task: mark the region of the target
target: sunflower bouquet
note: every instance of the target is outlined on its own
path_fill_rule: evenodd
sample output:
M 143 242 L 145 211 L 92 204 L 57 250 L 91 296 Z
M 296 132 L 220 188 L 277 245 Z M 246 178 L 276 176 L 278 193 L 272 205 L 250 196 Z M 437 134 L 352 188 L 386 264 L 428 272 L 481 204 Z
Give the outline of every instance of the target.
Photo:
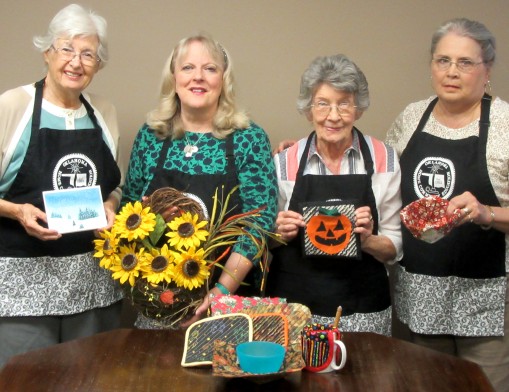
M 213 201 L 213 210 L 208 220 L 202 205 L 188 195 L 171 188 L 161 188 L 144 201 L 126 204 L 117 215 L 112 229 L 101 232 L 101 238 L 94 240 L 95 246 L 94 256 L 99 260 L 99 265 L 112 273 L 113 279 L 118 280 L 126 295 L 143 316 L 156 321 L 157 325 L 164 328 L 173 328 L 192 315 L 194 310 L 201 302 L 208 289 L 208 281 L 212 274 L 213 267 L 224 268 L 220 263 L 227 255 L 240 236 L 246 236 L 255 244 L 262 271 L 266 271 L 267 261 L 267 241 L 270 237 L 280 242 L 278 236 L 265 230 L 257 224 L 256 219 L 261 209 L 227 217 L 229 212 L 228 202 L 235 189 L 223 199 L 219 199 L 217 189 Z

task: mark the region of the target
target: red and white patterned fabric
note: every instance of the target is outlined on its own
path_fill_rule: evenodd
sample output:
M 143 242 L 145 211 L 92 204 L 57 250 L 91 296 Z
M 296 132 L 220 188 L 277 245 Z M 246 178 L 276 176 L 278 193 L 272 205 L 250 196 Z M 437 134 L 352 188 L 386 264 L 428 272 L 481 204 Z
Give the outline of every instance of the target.
M 400 213 L 401 219 L 404 224 L 416 239 L 417 238 L 429 243 L 434 243 L 449 233 L 456 225 L 461 218 L 461 210 L 457 209 L 453 214 L 449 215 L 446 213 L 449 201 L 437 196 L 429 196 L 431 197 L 422 198 L 411 203 L 402 209 Z

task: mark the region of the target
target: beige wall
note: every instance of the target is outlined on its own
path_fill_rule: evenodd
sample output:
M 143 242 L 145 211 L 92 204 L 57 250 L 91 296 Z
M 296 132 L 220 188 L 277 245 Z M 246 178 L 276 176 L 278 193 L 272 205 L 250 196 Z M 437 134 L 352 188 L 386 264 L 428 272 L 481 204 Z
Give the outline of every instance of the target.
M 429 82 L 428 53 L 430 37 L 436 27 L 449 18 L 463 16 L 483 21 L 498 39 L 498 59 L 491 79 L 494 93 L 509 101 L 509 30 L 507 26 L 509 3 L 505 0 L 392 0 L 322 0 L 316 1 L 294 0 L 181 0 L 84 0 L 79 3 L 95 10 L 108 20 L 111 61 L 95 78 L 89 90 L 106 96 L 117 106 L 123 139 L 122 146 L 126 159 L 134 137 L 146 114 L 156 103 L 162 66 L 176 42 L 185 36 L 201 31 L 209 32 L 229 50 L 234 63 L 239 103 L 251 113 L 252 118 L 266 129 L 274 145 L 284 138 L 296 138 L 309 134 L 310 128 L 306 120 L 297 113 L 295 106 L 301 75 L 313 57 L 344 52 L 362 68 L 369 80 L 372 106 L 358 123 L 360 130 L 383 139 L 386 131 L 395 117 L 407 103 L 424 98 L 432 93 Z M 1 68 L 0 91 L 32 82 L 43 76 L 42 56 L 33 49 L 32 35 L 44 33 L 52 16 L 70 2 L 57 0 L 0 0 L 0 22 L 3 38 L 0 43 Z

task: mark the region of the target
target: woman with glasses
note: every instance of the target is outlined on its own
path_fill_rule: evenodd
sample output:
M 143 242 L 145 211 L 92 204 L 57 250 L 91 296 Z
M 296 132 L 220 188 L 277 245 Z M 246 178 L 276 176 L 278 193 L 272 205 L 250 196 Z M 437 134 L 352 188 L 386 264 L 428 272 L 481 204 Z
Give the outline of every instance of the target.
M 466 19 L 455 19 L 445 23 L 434 33 L 431 43 L 431 82 L 436 95 L 409 105 L 399 116 L 390 129 L 386 140 L 399 153 L 402 172 L 402 200 L 404 205 L 428 196 L 439 196 L 450 201 L 447 214 L 461 209 L 461 225 L 444 238 L 432 244 L 417 240 L 405 229 L 403 233 L 404 256 L 396 270 L 395 307 L 399 319 L 409 327 L 411 339 L 416 343 L 479 363 L 499 391 L 509 391 L 509 322 L 507 276 L 509 269 L 509 210 L 509 105 L 498 97 L 491 98 L 490 77 L 495 58 L 495 38 L 483 24 Z
M 375 138 L 362 134 L 354 125 L 369 106 L 368 84 L 362 71 L 344 55 L 315 58 L 302 77 L 297 109 L 307 117 L 314 129 L 311 134 L 274 156 L 279 188 L 279 211 L 276 222 L 276 230 L 287 243 L 274 249 L 268 280 L 267 294 L 284 297 L 290 302 L 302 303 L 309 307 L 313 315 L 314 322 L 333 323 L 338 306 L 342 307 L 341 329 L 347 331 L 372 331 L 389 336 L 391 329 L 391 309 L 388 278 L 385 264 L 399 259 L 401 255 L 401 241 L 399 211 L 401 206 L 400 193 L 400 169 L 394 150 Z M 352 205 L 351 215 L 338 213 L 342 205 Z M 353 249 L 352 253 L 342 250 Z
M 97 96 L 83 92 L 96 74 L 107 63 L 106 21 L 101 17 L 76 5 L 69 5 L 57 13 L 50 23 L 47 35 L 34 37 L 34 44 L 42 54 L 47 70 L 45 77 L 38 82 L 9 90 L 0 96 L 0 129 L 2 129 L 0 175 L 0 367 L 13 355 L 117 327 L 119 323 L 121 292 L 111 279 L 109 272 L 99 267 L 92 254 L 94 231 L 85 231 L 63 234 L 48 228 L 42 195 L 44 191 L 100 185 L 108 227 L 112 225 L 121 194 L 119 187 L 121 176 L 116 162 L 118 158 L 118 135 L 116 111 L 110 103 Z

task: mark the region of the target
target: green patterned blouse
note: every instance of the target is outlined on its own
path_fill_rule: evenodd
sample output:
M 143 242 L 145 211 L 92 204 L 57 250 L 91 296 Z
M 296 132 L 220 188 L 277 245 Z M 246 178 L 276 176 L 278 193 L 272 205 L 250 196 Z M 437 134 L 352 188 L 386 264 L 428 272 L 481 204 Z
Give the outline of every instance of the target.
M 271 151 L 270 141 L 264 130 L 252 122 L 248 128 L 235 131 L 233 135 L 235 162 L 240 188 L 238 193 L 242 201 L 242 211 L 246 212 L 260 207 L 266 206 L 257 219 L 262 227 L 267 230 L 273 230 L 277 209 L 277 181 Z M 186 132 L 185 138 L 176 140 L 170 145 L 164 167 L 168 170 L 176 170 L 190 174 L 224 174 L 226 166 L 225 145 L 225 140 L 213 137 L 211 133 L 202 134 L 190 132 Z M 138 200 L 144 195 L 152 180 L 162 146 L 164 142 L 157 138 L 152 130 L 145 124 L 139 131 L 132 148 L 123 194 L 122 204 Z M 254 248 L 245 242 L 240 242 L 232 249 L 255 263 L 260 261 L 254 259 L 255 252 Z M 199 150 L 190 157 L 185 157 L 184 148 L 185 144 L 196 144 Z

